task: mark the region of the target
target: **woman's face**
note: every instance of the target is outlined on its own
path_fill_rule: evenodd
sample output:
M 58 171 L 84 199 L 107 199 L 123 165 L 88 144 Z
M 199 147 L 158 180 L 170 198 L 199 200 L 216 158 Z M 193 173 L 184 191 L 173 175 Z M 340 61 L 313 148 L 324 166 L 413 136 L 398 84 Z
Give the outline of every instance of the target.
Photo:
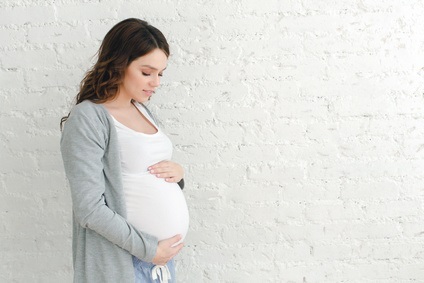
M 153 95 L 156 89 L 160 84 L 160 80 L 163 72 L 166 68 L 168 59 L 165 53 L 159 49 L 154 49 L 153 51 L 132 61 L 125 71 L 123 82 L 121 83 L 118 96 L 123 96 L 129 100 L 133 99 L 139 102 L 145 102 Z

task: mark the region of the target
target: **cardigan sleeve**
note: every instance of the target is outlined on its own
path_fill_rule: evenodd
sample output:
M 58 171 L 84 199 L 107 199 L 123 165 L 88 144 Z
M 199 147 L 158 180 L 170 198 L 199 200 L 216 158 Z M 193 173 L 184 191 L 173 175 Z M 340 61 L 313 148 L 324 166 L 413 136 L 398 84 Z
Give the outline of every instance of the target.
M 74 216 L 76 221 L 84 228 L 91 229 L 123 249 L 127 250 L 131 254 L 142 260 L 151 262 L 156 253 L 158 241 L 156 237 L 140 232 L 127 222 L 126 219 L 111 209 L 107 206 L 104 193 L 106 188 L 104 176 L 102 159 L 106 148 L 106 142 L 105 138 L 94 125 L 93 120 L 84 115 L 81 110 L 76 113 L 71 113 L 64 127 L 61 140 L 61 151 L 65 169 L 66 175 L 69 181 L 71 192 Z

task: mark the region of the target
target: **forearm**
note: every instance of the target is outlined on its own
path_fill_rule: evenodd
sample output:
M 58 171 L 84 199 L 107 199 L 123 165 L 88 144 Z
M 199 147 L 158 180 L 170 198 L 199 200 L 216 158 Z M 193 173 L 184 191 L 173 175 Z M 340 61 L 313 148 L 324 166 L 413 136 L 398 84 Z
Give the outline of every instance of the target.
M 90 229 L 101 235 L 113 243 L 140 259 L 151 262 L 156 253 L 158 241 L 156 237 L 137 231 L 132 225 L 127 222 L 125 218 L 110 209 L 105 203 L 103 197 L 102 197 L 97 204 L 90 208 L 80 209 L 81 205 L 85 203 L 74 199 L 74 211 L 75 219 L 83 228 Z

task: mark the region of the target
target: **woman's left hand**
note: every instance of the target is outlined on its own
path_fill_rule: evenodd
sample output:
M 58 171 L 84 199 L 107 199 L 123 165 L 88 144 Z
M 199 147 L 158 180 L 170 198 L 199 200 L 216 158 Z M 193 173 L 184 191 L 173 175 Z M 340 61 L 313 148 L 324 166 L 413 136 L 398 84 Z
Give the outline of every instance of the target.
M 184 174 L 184 170 L 180 164 L 170 161 L 162 161 L 160 162 L 155 164 L 149 167 L 148 170 L 149 172 L 159 178 L 163 178 L 168 182 L 172 182 L 176 183 L 178 182 L 183 178 Z

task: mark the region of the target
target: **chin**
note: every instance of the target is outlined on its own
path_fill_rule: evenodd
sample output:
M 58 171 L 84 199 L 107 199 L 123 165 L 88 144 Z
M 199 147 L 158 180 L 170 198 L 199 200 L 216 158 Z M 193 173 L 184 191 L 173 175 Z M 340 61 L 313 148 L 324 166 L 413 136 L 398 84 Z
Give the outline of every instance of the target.
M 134 99 L 136 101 L 140 103 L 142 103 L 146 102 L 150 100 L 150 97 L 148 97 L 144 98 Z

